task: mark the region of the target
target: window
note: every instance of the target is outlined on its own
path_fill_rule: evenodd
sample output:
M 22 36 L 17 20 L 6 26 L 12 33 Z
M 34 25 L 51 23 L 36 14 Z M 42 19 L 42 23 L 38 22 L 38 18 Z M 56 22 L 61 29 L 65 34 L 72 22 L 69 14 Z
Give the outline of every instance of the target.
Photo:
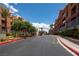
M 66 17 L 66 13 L 65 14 L 64 12 L 63 17 Z
M 1 24 L 5 24 L 5 20 L 0 21 L 3 23 Z
M 11 24 L 12 26 L 12 21 Z
M 79 3 L 78 5 L 78 12 L 79 10 Z
M 71 27 L 75 27 L 76 25 L 76 17 L 75 17 L 71 19 Z
M 77 18 L 75 17 L 70 20 L 72 21 L 76 19 Z
M 79 25 L 79 17 L 77 17 L 77 25 Z
M 66 21 L 66 19 L 65 18 L 61 21 L 63 21 L 63 25 Z
M 2 27 L 2 29 L 5 29 L 5 27 Z
M 66 23 L 66 27 L 69 28 L 71 27 L 71 25 L 70 21 L 67 21 Z
M 64 18 L 62 21 L 64 21 L 66 19 Z
M 76 7 L 75 5 L 72 9 L 72 15 L 76 13 Z

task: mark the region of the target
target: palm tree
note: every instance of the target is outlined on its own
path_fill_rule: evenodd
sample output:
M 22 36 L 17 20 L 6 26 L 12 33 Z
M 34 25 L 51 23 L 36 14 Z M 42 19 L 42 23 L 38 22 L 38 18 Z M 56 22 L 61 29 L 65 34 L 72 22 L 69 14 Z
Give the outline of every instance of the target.
M 7 18 L 10 14 L 9 15 L 9 10 L 5 8 L 4 7 L 1 14 L 4 19 L 5 17 L 5 25 L 7 29 Z M 7 34 L 7 30 L 6 28 L 6 32 Z
M 54 25 L 52 24 L 50 24 L 50 28 L 53 28 Z
M 43 28 L 41 26 L 41 31 L 43 31 Z

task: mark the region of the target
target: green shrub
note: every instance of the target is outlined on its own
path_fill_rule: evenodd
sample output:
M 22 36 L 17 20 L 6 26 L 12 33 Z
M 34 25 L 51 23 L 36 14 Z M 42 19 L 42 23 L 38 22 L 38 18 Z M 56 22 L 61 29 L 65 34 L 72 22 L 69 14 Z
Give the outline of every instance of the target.
M 78 29 L 75 28 L 75 29 L 66 30 L 58 33 L 60 35 L 72 37 L 77 38 L 79 38 L 79 33 Z
M 6 33 L 6 36 L 10 36 L 12 34 L 10 33 Z
M 7 40 L 1 39 L 0 38 L 0 42 L 3 42 Z

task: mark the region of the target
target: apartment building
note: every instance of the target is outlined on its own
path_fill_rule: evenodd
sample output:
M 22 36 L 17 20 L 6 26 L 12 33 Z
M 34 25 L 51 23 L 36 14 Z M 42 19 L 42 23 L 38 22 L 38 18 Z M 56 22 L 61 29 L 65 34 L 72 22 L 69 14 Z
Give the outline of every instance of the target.
M 59 32 L 70 29 L 79 28 L 79 4 L 77 3 L 69 3 L 71 4 L 67 4 L 64 8 L 63 10 L 60 10 L 59 15 L 55 22 L 53 32 Z

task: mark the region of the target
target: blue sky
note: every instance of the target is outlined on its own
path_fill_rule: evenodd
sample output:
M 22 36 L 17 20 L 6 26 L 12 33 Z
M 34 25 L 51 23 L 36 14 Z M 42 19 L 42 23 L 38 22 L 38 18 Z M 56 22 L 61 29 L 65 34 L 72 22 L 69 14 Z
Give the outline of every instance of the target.
M 47 3 L 49 4 L 43 3 L 44 4 L 40 3 L 41 4 L 35 3 L 36 4 L 32 3 L 24 3 L 26 4 L 22 3 L 12 3 L 10 4 L 5 4 L 5 6 L 7 6 L 9 8 L 13 9 L 15 15 L 19 15 L 25 19 L 32 23 L 37 23 L 50 24 L 54 23 L 54 22 L 57 17 L 60 10 L 63 9 L 66 4 L 62 3 Z
M 47 4 L 29 4 L 31 3 L 27 4 L 28 3 L 25 4 L 21 3 L 23 4 L 19 3 L 21 4 L 9 4 L 15 7 L 13 8 L 16 8 L 18 11 L 19 12 L 15 14 L 18 14 L 24 18 L 31 22 L 37 22 L 41 23 L 42 22 L 48 24 L 49 24 L 53 23 L 56 18 L 57 18 L 59 11 L 60 10 L 64 8 L 65 4 L 63 3 L 59 3 L 55 4 L 57 3 Z

